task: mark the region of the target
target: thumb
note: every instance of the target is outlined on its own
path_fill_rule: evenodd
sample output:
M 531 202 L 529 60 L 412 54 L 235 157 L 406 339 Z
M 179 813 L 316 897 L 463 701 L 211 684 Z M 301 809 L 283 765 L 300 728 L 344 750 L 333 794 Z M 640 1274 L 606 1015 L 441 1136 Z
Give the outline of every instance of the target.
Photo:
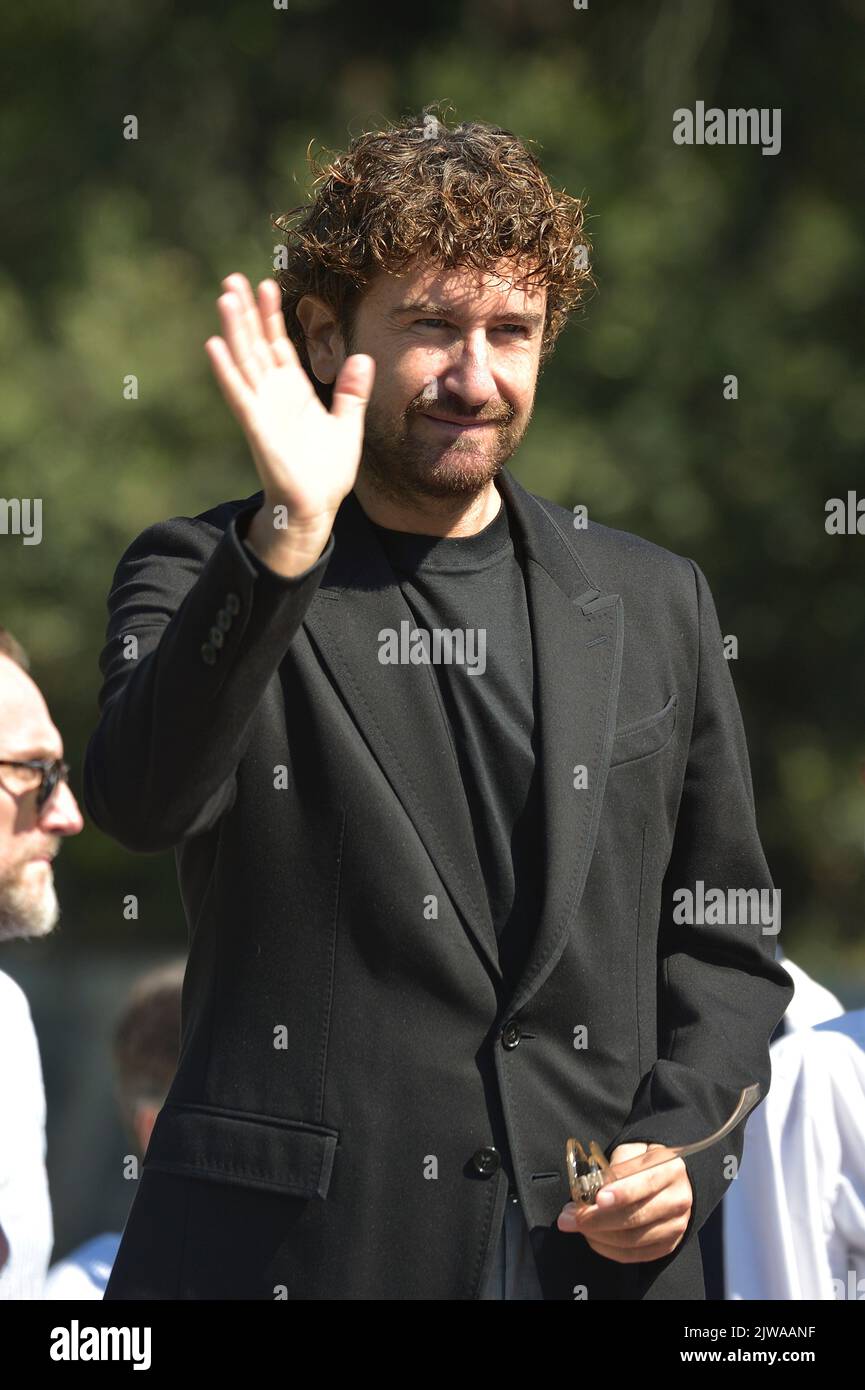
M 356 423 L 362 426 L 366 408 L 371 395 L 375 374 L 375 361 L 369 354 L 353 354 L 345 360 L 335 380 L 330 414 L 335 418 L 348 423 Z

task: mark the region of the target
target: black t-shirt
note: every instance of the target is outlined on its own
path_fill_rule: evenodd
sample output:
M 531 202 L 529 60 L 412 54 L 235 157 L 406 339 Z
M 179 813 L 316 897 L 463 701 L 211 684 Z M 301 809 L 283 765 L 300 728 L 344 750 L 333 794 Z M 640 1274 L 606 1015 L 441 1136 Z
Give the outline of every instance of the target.
M 456 749 L 499 948 L 499 957 L 507 984 L 515 985 L 537 927 L 543 890 L 542 819 L 532 638 L 523 572 L 507 507 L 503 499 L 497 516 L 476 535 L 444 538 L 389 530 L 373 523 L 417 627 L 430 633 L 430 651 L 435 655 L 434 631 L 461 629 L 465 636 L 464 660 L 444 660 L 432 661 Z

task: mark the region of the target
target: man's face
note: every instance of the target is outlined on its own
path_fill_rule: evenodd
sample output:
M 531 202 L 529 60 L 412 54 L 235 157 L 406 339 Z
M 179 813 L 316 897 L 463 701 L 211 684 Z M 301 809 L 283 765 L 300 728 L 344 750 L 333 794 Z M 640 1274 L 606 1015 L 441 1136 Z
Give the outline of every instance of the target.
M 358 306 L 348 352 L 367 352 L 377 361 L 374 388 L 366 413 L 361 471 L 377 489 L 399 502 L 419 498 L 468 498 L 482 491 L 515 451 L 531 419 L 543 332 L 547 289 L 515 289 L 513 266 L 501 266 L 496 273 L 482 274 L 472 269 L 441 270 L 426 263 L 416 263 L 399 277 L 383 273 L 374 280 Z M 434 417 L 447 417 L 462 422 L 456 427 Z
M 16 792 L 12 781 L 13 769 L 2 766 L 4 759 L 61 758 L 64 746 L 38 688 L 23 669 L 8 658 L 0 654 L 0 939 L 43 936 L 51 931 L 59 919 L 59 907 L 54 888 L 51 860 L 56 856 L 63 836 L 79 833 L 84 823 L 70 787 L 61 780 L 41 809 L 36 804 L 36 791 Z

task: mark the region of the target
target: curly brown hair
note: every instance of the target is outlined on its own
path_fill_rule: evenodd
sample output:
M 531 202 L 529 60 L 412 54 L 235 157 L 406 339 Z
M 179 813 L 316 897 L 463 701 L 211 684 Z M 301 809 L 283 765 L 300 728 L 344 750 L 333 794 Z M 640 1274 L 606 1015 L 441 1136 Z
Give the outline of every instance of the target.
M 332 388 L 317 381 L 310 368 L 304 333 L 296 314 L 297 304 L 306 293 L 320 296 L 335 312 L 347 350 L 351 352 L 354 315 L 367 286 L 380 271 L 396 273 L 417 254 L 447 270 L 464 264 L 489 273 L 502 261 L 521 262 L 520 285 L 547 286 L 547 303 L 539 365 L 546 362 L 569 315 L 594 284 L 589 265 L 590 244 L 583 226 L 586 201 L 552 188 L 539 163 L 523 141 L 507 130 L 477 121 L 448 127 L 442 115 L 432 114 L 442 103 L 433 103 L 417 115 L 355 138 L 347 151 L 322 164 L 306 148 L 315 191 L 314 200 L 272 219 L 273 227 L 286 235 L 274 275 L 283 290 L 283 310 L 289 335 L 321 399 L 329 406 Z

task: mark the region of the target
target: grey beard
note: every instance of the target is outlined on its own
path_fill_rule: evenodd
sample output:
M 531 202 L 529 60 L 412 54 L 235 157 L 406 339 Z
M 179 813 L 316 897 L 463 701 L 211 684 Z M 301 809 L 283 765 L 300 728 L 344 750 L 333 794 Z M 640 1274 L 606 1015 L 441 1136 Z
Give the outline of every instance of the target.
M 19 879 L 0 887 L 0 941 L 18 938 L 38 938 L 49 934 L 57 924 L 60 913 L 59 904 L 52 879 L 37 897 L 27 891 Z

